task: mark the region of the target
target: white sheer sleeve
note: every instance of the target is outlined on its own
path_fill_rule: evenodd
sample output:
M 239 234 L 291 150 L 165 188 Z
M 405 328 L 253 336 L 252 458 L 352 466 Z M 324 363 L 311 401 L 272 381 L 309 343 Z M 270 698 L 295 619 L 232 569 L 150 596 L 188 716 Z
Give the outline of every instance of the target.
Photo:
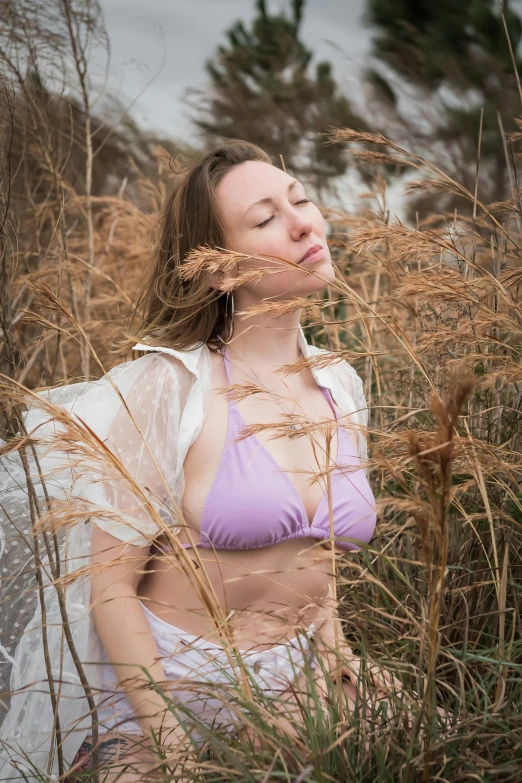
M 163 353 L 150 353 L 134 361 L 119 365 L 98 381 L 79 383 L 38 393 L 34 398 L 25 419 L 25 427 L 35 446 L 26 450 L 30 477 L 34 490 L 42 502 L 48 496 L 61 504 L 53 508 L 54 523 L 47 515 L 45 522 L 55 528 L 66 524 L 64 513 L 73 514 L 76 520 L 82 515 L 93 516 L 99 526 L 119 539 L 142 545 L 156 535 L 164 522 L 174 524 L 183 488 L 183 455 L 178 448 L 180 421 L 193 377 L 179 361 Z M 26 480 L 19 453 L 14 451 L 0 463 L 0 498 L 16 497 L 27 502 Z
M 186 370 L 177 360 L 162 353 L 151 353 L 132 363 L 132 367 L 115 373 L 111 379 L 118 388 L 118 392 L 105 380 L 99 384 L 98 400 L 90 399 L 86 405 L 80 400 L 74 405 L 74 412 L 101 440 L 96 457 L 98 463 L 90 473 L 81 466 L 76 471 L 74 494 L 92 505 L 93 521 L 116 538 L 137 545 L 149 543 L 157 535 L 163 524 L 176 525 L 183 486 L 182 458 L 178 445 L 180 420 L 190 381 Z
M 196 436 L 207 395 L 202 392 L 198 374 L 190 372 L 180 360 L 165 353 L 153 352 L 118 366 L 98 381 L 84 382 L 27 395 L 29 406 L 24 425 L 33 442 L 24 448 L 24 440 L 0 441 L 0 552 L 2 571 L 0 602 L 3 632 L 0 637 L 0 673 L 4 695 L 0 707 L 0 780 L 41 780 L 60 771 L 57 748 L 60 744 L 66 770 L 82 741 L 92 730 L 101 679 L 102 648 L 89 610 L 91 525 L 93 521 L 118 539 L 142 546 L 167 525 L 175 525 L 183 491 L 183 465 L 187 448 Z

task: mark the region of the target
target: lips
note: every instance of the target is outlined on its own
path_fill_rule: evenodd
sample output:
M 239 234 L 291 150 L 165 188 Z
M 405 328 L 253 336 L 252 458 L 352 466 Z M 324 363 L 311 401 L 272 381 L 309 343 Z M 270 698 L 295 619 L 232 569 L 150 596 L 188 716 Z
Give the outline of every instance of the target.
M 318 251 L 322 249 L 322 245 L 318 244 L 316 244 L 309 248 L 308 250 L 298 263 L 302 263 L 309 256 Z

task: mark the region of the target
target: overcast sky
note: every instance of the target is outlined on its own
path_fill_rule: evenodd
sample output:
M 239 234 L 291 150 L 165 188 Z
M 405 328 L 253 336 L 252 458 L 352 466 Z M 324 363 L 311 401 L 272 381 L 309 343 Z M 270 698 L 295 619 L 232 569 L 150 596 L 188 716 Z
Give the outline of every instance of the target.
M 126 103 L 135 98 L 155 75 L 154 80 L 137 100 L 132 113 L 141 125 L 172 137 L 190 137 L 192 127 L 188 118 L 189 109 L 181 102 L 185 88 L 205 86 L 204 62 L 225 39 L 223 34 L 239 18 L 249 25 L 254 15 L 254 0 L 130 0 L 101 0 L 111 47 L 111 64 L 108 84 Z M 336 78 L 346 91 L 353 90 L 359 65 L 369 45 L 369 35 L 360 22 L 366 0 L 308 0 L 305 6 L 302 40 L 314 51 L 316 60 L 329 59 L 334 66 Z M 269 11 L 284 9 L 290 14 L 290 3 L 286 0 L 268 0 Z
M 225 40 L 224 33 L 240 18 L 248 28 L 255 12 L 255 0 L 100 0 L 110 41 L 111 55 L 108 83 L 110 91 L 117 94 L 126 107 L 134 101 L 131 113 L 140 126 L 175 140 L 197 141 L 190 119 L 190 108 L 181 100 L 188 87 L 202 88 L 208 83 L 203 64 Z M 333 64 L 335 77 L 346 95 L 353 99 L 357 109 L 358 74 L 367 57 L 371 43 L 371 34 L 361 21 L 367 0 L 306 0 L 301 37 L 314 54 L 313 63 L 326 58 Z M 349 209 L 357 204 L 357 184 L 349 174 L 336 182 L 344 192 L 342 204 Z M 270 12 L 284 10 L 290 14 L 290 0 L 266 0 Z M 394 186 L 389 191 L 393 211 L 401 212 L 399 192 L 402 186 Z M 522 0 L 512 0 L 512 6 L 520 13 L 522 9 Z

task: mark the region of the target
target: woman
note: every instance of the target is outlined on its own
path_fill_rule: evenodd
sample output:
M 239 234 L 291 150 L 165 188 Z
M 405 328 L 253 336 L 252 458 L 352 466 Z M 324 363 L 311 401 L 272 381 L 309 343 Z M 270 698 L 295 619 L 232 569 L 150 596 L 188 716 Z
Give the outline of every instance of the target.
M 375 524 L 375 504 L 363 467 L 367 413 L 360 379 L 345 361 L 319 369 L 302 361 L 297 372 L 283 378 L 277 368 L 327 353 L 305 343 L 298 305 L 282 315 L 244 312 L 262 303 L 298 300 L 320 291 L 335 279 L 321 211 L 306 197 L 304 184 L 273 165 L 262 149 L 235 139 L 217 147 L 186 172 L 164 207 L 153 273 L 140 302 L 140 359 L 126 363 L 76 397 L 70 410 L 90 426 L 118 459 L 127 480 L 93 482 L 81 495 L 109 512 L 94 515 L 90 529 L 92 566 L 106 564 L 92 574 L 89 600 L 94 627 L 83 649 L 92 653 L 94 634 L 102 643 L 100 690 L 96 695 L 99 724 L 98 753 L 101 761 L 130 758 L 145 762 L 151 758 L 149 749 L 129 750 L 141 736 L 146 746 L 153 736 L 172 749 L 186 733 L 157 690 L 144 687 L 149 681 L 143 670 L 203 719 L 234 725 L 225 700 L 200 698 L 193 682 L 223 682 L 228 675 L 240 676 L 230 649 L 235 645 L 259 686 L 289 705 L 284 726 L 291 731 L 292 691 L 306 680 L 305 666 L 311 665 L 319 689 L 324 691 L 323 675 L 315 663 L 314 648 L 326 654 L 333 646 L 350 653 L 336 623 L 331 549 L 354 550 L 371 539 Z M 222 268 L 191 276 L 182 273 L 189 252 L 205 245 L 242 254 L 238 268 L 240 284 L 228 295 Z M 88 732 L 70 769 L 89 767 L 93 736 Z M 232 384 L 252 384 L 264 390 L 235 400 L 222 392 Z M 150 497 L 144 506 L 128 488 L 129 480 Z M 140 779 L 140 772 L 127 772 L 117 780 L 128 783 Z M 307 425 L 301 433 L 294 413 Z M 240 440 L 251 424 L 260 426 Z M 103 423 L 93 415 L 103 409 Z

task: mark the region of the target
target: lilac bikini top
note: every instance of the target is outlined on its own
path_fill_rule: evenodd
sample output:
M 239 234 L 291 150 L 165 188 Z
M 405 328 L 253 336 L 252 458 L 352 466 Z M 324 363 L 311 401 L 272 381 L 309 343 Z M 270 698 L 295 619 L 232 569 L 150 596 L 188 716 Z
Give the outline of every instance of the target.
M 330 539 L 330 531 L 327 491 L 325 491 L 312 520 L 308 519 L 305 507 L 294 483 L 255 435 L 233 442 L 246 424 L 234 401 L 229 400 L 228 430 L 224 450 L 213 482 L 206 499 L 200 525 L 200 540 L 196 546 L 226 550 L 244 550 L 268 547 L 288 540 L 309 537 L 317 539 Z M 362 543 L 369 543 L 377 521 L 374 497 L 359 459 L 353 439 L 343 425 L 338 425 L 338 455 L 330 474 L 335 541 L 340 547 L 350 550 L 358 550 L 361 546 L 341 538 L 350 538 Z M 329 390 L 320 387 L 333 410 L 338 424 L 339 417 Z M 232 385 L 228 352 L 225 347 L 224 358 L 228 382 Z M 167 551 L 171 549 L 153 545 L 153 550 Z M 187 549 L 192 544 L 183 544 Z

